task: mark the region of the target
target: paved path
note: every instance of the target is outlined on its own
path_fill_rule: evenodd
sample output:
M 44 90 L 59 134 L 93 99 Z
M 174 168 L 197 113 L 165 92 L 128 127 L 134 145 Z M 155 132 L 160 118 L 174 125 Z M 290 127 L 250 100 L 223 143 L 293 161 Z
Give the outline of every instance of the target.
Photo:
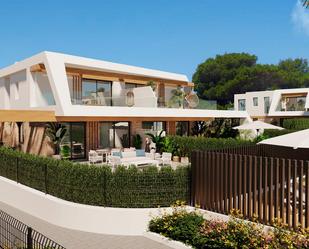
M 0 209 L 29 226 L 65 247 L 67 249 L 167 249 L 172 248 L 142 236 L 122 236 L 106 235 L 90 233 L 67 229 L 60 227 L 54 225 L 27 214 L 17 209 L 0 202 Z

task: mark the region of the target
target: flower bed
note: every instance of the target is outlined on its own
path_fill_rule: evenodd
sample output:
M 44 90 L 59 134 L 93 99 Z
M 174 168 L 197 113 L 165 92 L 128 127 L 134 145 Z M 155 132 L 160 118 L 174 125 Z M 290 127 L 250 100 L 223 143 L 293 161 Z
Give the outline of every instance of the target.
M 264 226 L 258 223 L 242 220 L 238 212 L 234 211 L 231 215 L 228 221 L 212 220 L 205 220 L 202 215 L 197 210 L 189 212 L 183 205 L 179 206 L 175 205 L 172 213 L 164 213 L 160 216 L 152 219 L 149 224 L 149 230 L 175 240 L 183 242 L 195 248 L 262 248 L 309 248 L 309 229 L 304 229 L 290 230 L 285 226 L 277 222 L 273 229 L 269 229 L 269 231 L 265 233 Z

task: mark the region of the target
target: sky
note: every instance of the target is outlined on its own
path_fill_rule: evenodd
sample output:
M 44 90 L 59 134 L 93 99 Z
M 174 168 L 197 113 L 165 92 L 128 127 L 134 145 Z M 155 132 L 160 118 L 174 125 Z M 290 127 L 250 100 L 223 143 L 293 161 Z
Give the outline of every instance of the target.
M 0 6 L 0 68 L 7 66 L 42 51 L 51 51 L 60 52 L 121 63 L 186 74 L 190 80 L 197 66 L 208 58 L 220 54 L 232 52 L 245 52 L 257 55 L 260 63 L 276 63 L 281 59 L 301 57 L 309 60 L 309 9 L 305 10 L 297 0 L 219 0 L 86 0 L 26 0 L 2 0 Z

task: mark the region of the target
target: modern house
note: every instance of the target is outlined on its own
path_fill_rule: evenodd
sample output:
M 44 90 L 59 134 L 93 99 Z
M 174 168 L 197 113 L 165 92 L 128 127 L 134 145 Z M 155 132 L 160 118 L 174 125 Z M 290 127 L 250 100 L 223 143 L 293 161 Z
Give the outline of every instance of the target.
M 300 117 L 304 117 L 309 116 L 309 99 L 308 95 L 309 91 L 309 88 L 299 88 L 295 89 L 284 89 L 269 91 L 265 91 L 247 92 L 243 94 L 234 94 L 234 109 L 237 111 L 246 111 L 252 119 L 259 119 L 268 121 L 271 120 L 276 120 L 279 124 L 281 119 L 286 118 Z
M 0 141 L 11 146 L 19 145 L 23 151 L 44 155 L 52 155 L 53 151 L 49 141 L 44 135 L 44 131 L 46 122 L 59 122 L 64 123 L 69 131 L 64 142 L 70 149 L 70 157 L 74 159 L 87 158 L 87 150 L 100 148 L 129 147 L 132 143 L 131 136 L 138 133 L 142 136 L 147 132 L 155 132 L 163 129 L 168 134 L 188 134 L 192 121 L 209 120 L 216 118 L 236 118 L 245 119 L 249 117 L 245 110 L 233 111 L 227 111 L 208 109 L 198 109 L 198 99 L 193 90 L 194 86 L 185 75 L 172 73 L 92 59 L 51 52 L 43 52 L 0 70 L 0 123 Z

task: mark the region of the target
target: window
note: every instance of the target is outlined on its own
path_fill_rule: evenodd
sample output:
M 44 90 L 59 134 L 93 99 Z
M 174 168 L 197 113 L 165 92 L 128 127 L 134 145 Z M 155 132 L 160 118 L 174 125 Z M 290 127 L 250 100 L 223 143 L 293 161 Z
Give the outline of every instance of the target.
M 258 106 L 258 97 L 253 97 L 253 106 Z
M 153 131 L 159 131 L 164 130 L 165 132 L 166 128 L 166 122 L 159 122 L 146 121 L 142 122 L 142 129 Z
M 82 103 L 88 105 L 96 105 L 111 106 L 112 104 L 112 82 L 95 80 L 83 79 L 82 84 Z
M 99 143 L 101 148 L 126 148 L 130 147 L 130 123 L 128 122 L 100 122 L 99 127 L 99 133 L 100 143 Z
M 270 97 L 264 97 L 264 113 L 267 113 L 265 114 L 269 113 L 270 105 Z
M 190 132 L 189 131 L 189 122 L 185 121 L 181 122 L 176 122 L 176 135 L 183 136 L 188 136 Z
M 241 111 L 245 111 L 246 109 L 246 100 L 244 99 L 239 99 L 238 102 L 238 110 Z

